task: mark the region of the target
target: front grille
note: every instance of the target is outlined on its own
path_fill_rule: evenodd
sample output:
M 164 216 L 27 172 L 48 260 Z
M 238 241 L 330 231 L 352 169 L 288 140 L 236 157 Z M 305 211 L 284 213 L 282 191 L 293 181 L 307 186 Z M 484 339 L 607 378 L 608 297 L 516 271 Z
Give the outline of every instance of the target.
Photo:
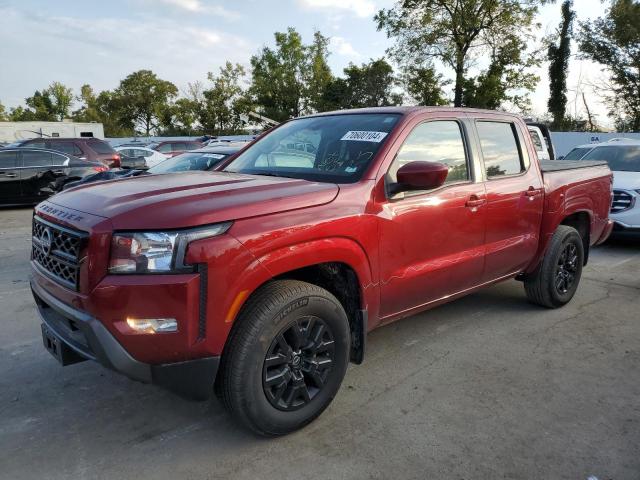
M 633 207 L 635 199 L 632 195 L 624 191 L 620 190 L 613 190 L 613 200 L 612 204 L 611 213 L 619 213 L 627 210 Z
M 32 252 L 31 259 L 44 273 L 67 288 L 78 290 L 79 282 L 79 275 L 81 255 L 87 235 L 85 233 L 73 230 L 48 222 L 37 216 L 34 216 L 32 231 Z

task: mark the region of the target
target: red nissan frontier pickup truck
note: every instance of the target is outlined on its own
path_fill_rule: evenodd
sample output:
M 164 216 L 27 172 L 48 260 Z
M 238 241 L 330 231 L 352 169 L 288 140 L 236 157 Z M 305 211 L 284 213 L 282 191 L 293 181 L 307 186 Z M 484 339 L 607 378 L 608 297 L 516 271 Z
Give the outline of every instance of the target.
M 611 201 L 612 175 L 605 163 L 539 162 L 525 123 L 519 116 L 482 110 L 411 107 L 365 109 L 319 114 L 288 121 L 257 140 L 213 171 L 143 176 L 75 187 L 36 206 L 33 220 L 31 288 L 41 317 L 44 346 L 64 365 L 90 359 L 139 381 L 158 384 L 193 398 L 206 399 L 214 390 L 234 417 L 260 435 L 280 435 L 299 429 L 317 417 L 336 396 L 349 362 L 362 363 L 368 331 L 504 280 L 521 279 L 529 301 L 547 308 L 561 307 L 573 298 L 591 247 L 606 240 L 613 226 L 608 217 Z

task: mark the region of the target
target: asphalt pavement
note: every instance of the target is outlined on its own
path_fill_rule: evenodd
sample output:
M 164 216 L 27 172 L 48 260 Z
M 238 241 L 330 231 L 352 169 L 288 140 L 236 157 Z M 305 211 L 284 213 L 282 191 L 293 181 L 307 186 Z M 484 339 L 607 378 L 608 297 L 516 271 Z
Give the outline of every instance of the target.
M 522 285 L 515 281 L 503 283 L 447 305 L 388 326 L 371 333 L 364 365 L 350 367 L 338 397 L 319 419 L 300 432 L 273 440 L 260 439 L 235 425 L 218 401 L 188 402 L 157 387 L 135 383 L 90 361 L 63 368 L 42 347 L 39 322 L 28 285 L 31 209 L 0 209 L 0 479 L 297 479 L 567 479 L 640 479 L 640 240 L 609 243 L 594 250 L 577 295 L 569 305 L 559 310 L 546 310 L 527 303 Z

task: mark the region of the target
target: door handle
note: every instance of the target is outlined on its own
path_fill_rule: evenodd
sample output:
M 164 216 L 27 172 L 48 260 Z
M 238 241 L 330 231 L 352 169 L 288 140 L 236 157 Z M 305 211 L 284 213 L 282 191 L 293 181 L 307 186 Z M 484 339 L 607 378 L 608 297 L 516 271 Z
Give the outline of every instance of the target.
M 52 173 L 57 175 L 61 175 L 64 174 L 64 170 L 53 170 Z
M 475 195 L 473 195 L 466 201 L 465 206 L 474 210 L 483 205 L 486 204 L 486 199 L 480 198 Z
M 531 200 L 532 200 L 543 192 L 542 191 L 541 189 L 536 189 L 533 187 L 529 187 L 529 189 L 525 192 L 525 196 L 526 196 Z
M 4 173 L 5 172 L 0 172 L 0 175 L 4 175 L 7 178 L 13 178 L 17 177 L 17 174 L 12 172 Z

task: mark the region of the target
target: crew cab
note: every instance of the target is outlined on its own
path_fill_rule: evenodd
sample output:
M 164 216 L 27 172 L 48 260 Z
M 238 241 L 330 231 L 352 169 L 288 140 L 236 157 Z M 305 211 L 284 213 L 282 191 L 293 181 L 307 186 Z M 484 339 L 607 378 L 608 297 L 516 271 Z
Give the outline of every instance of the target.
M 574 297 L 591 247 L 606 240 L 611 231 L 610 212 L 612 175 L 605 162 L 539 162 L 525 122 L 518 116 L 490 111 L 445 108 L 407 107 L 364 109 L 318 114 L 285 122 L 222 163 L 216 171 L 143 176 L 74 187 L 40 204 L 34 212 L 31 287 L 41 315 L 44 346 L 65 365 L 91 358 L 136 380 L 162 385 L 191 398 L 205 399 L 215 391 L 235 418 L 259 434 L 273 436 L 297 430 L 321 414 L 337 393 L 350 361 L 359 365 L 364 359 L 367 332 L 503 280 L 521 279 L 529 301 L 547 308 L 562 307 Z M 292 143 L 314 148 L 288 148 Z

